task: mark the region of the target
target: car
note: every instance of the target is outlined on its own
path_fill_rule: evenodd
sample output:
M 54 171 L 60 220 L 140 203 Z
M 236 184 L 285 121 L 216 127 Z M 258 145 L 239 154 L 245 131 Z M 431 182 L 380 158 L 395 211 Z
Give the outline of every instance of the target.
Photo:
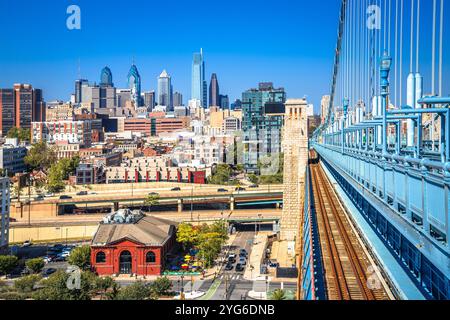
M 17 219 L 10 217 L 9 218 L 9 222 L 17 222 Z
M 228 262 L 231 263 L 235 263 L 236 261 L 236 255 L 232 254 L 234 255 L 229 255 L 227 259 Z
M 181 188 L 179 187 L 175 187 L 170 190 L 172 191 L 181 191 Z
M 34 200 L 37 201 L 41 201 L 45 199 L 43 195 L 39 195 L 35 197 Z
M 62 262 L 66 261 L 66 258 L 68 257 L 64 257 L 60 255 L 62 254 L 57 254 L 59 255 L 55 256 L 55 259 L 54 257 L 52 262 Z
M 52 193 L 47 193 L 43 196 L 48 197 L 52 197 L 55 195 Z
M 226 271 L 230 271 L 233 270 L 233 264 L 229 262 L 229 263 L 226 264 L 225 269 Z
M 241 257 L 240 256 L 239 261 L 238 263 L 244 265 L 248 264 L 247 263 L 247 259 L 245 257 Z
M 248 253 L 246 251 L 242 251 L 239 253 L 239 257 L 242 257 L 247 258 L 248 257 Z
M 88 195 L 88 192 L 86 191 L 80 191 L 75 194 L 78 196 L 83 196 Z
M 236 186 L 235 191 L 245 191 L 246 189 L 242 187 L 237 187 Z
M 257 184 L 253 184 L 248 187 L 250 188 L 258 188 L 259 186 Z
M 70 253 L 70 251 L 63 251 L 58 255 L 60 256 L 64 258 L 65 258 L 69 257 Z
M 91 192 L 88 194 L 93 195 L 97 195 L 99 193 L 95 192 Z
M 68 195 L 62 195 L 58 198 L 61 200 L 65 200 L 72 199 L 72 197 Z
M 217 188 L 217 192 L 228 192 L 228 190 L 223 188 L 219 188 L 218 190 Z
M 243 266 L 241 263 L 237 263 L 235 269 L 237 272 L 241 272 L 245 270 L 244 264 Z
M 42 272 L 42 275 L 45 277 L 47 277 L 52 274 L 56 272 L 58 270 L 54 268 L 46 268 L 48 269 L 44 269 Z
M 22 247 L 22 248 L 29 247 L 32 245 L 31 241 L 29 240 L 27 240 L 23 242 Z
M 44 263 L 47 263 L 45 264 L 52 262 L 53 258 L 52 256 L 45 256 L 41 259 L 43 259 Z
M 147 194 L 150 196 L 158 196 L 160 195 L 156 192 L 151 192 Z

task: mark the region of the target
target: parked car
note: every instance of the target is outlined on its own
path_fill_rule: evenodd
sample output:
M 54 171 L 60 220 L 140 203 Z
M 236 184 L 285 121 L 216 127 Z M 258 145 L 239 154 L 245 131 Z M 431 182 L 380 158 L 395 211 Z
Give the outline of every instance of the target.
M 72 197 L 68 195 L 62 195 L 58 198 L 61 200 L 73 199 L 72 198 Z
M 217 188 L 217 192 L 228 192 L 228 190 L 223 188 L 219 188 L 218 190 Z
M 241 272 L 245 270 L 244 264 L 243 266 L 241 263 L 237 263 L 235 269 L 237 272 Z
M 32 244 L 30 240 L 27 240 L 23 242 L 22 246 L 23 248 L 28 247 L 30 247 Z
M 17 222 L 17 219 L 10 217 L 9 218 L 9 222 Z
M 88 195 L 88 192 L 86 191 L 80 191 L 75 194 L 78 196 L 83 196 Z
M 35 197 L 34 200 L 37 201 L 41 201 L 45 199 L 43 195 L 39 195 Z
M 240 256 L 239 261 L 238 263 L 242 265 L 246 265 L 247 263 L 247 259 L 245 257 L 241 257 Z
M 179 187 L 175 187 L 170 190 L 172 191 L 181 191 L 181 188 Z
M 236 255 L 234 254 L 230 254 L 228 257 L 228 262 L 235 263 L 236 261 Z
M 49 269 L 45 269 L 42 271 L 42 275 L 45 277 L 48 277 L 49 276 L 57 271 L 57 269 L 53 268 L 47 268 Z
M 52 193 L 47 193 L 46 192 L 45 197 L 52 197 L 55 195 Z
M 246 249 L 240 249 L 239 256 L 242 257 L 247 257 L 248 255 L 248 251 L 247 253 Z
M 229 262 L 229 263 L 226 264 L 225 269 L 226 271 L 230 271 L 233 270 L 233 264 Z
M 43 259 L 44 263 L 47 263 L 45 264 L 52 262 L 53 258 L 52 256 L 44 256 Z

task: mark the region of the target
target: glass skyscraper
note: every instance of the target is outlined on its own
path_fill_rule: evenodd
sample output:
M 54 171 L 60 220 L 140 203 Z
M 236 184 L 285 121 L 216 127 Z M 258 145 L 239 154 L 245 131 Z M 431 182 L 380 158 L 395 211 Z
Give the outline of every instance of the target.
M 171 78 L 169 74 L 168 74 L 165 69 L 158 78 L 158 105 L 161 106 L 166 106 L 166 110 L 169 111 L 173 111 L 172 92 Z
M 109 67 L 107 67 L 107 66 L 103 68 L 101 72 L 100 82 L 100 86 L 105 87 L 113 87 L 113 80 L 112 73 Z
M 259 173 L 258 163 L 262 157 L 275 155 L 281 153 L 281 136 L 283 123 L 284 105 L 286 98 L 286 94 L 283 88 L 275 89 L 272 83 L 260 83 L 258 89 L 252 89 L 245 91 L 242 95 L 242 108 L 243 116 L 242 125 L 244 145 L 244 167 L 247 172 Z
M 194 53 L 193 57 L 192 70 L 192 76 L 191 99 L 195 99 L 201 101 L 203 109 L 207 107 L 207 83 L 205 79 L 205 65 L 203 57 L 203 50 L 201 49 L 200 53 Z
M 134 103 L 135 108 L 137 108 L 141 106 L 141 78 L 138 71 L 136 66 L 133 64 L 130 69 L 129 73 L 128 74 L 128 84 L 129 88 L 131 91 L 131 98 Z

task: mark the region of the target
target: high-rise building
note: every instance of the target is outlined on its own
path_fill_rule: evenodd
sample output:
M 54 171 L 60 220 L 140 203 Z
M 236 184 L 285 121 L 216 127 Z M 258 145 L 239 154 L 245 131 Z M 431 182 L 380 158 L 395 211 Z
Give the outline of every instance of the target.
M 274 88 L 272 83 L 260 83 L 258 89 L 252 89 L 248 90 L 242 94 L 242 108 L 243 116 L 242 125 L 244 145 L 244 166 L 247 172 L 252 172 L 259 173 L 258 163 L 262 157 L 270 157 L 281 152 L 281 132 L 283 124 L 284 108 L 284 103 L 286 99 L 286 94 L 283 88 Z
M 209 90 L 209 106 L 221 106 L 220 101 L 219 85 L 218 82 L 216 73 L 211 74 L 211 78 Z
M 10 209 L 9 211 L 10 205 L 10 193 L 9 178 L 5 177 L 6 178 L 0 178 L 0 206 L 1 210 L 0 213 L 0 254 L 4 254 L 8 251 L 9 237 L 9 222 L 10 220 L 9 215 Z
M 100 82 L 100 86 L 105 87 L 113 87 L 113 80 L 112 73 L 109 67 L 107 67 L 107 66 L 103 68 L 101 72 Z
M 169 74 L 164 69 L 163 71 L 158 78 L 158 105 L 161 106 L 166 106 L 166 110 L 169 111 L 173 111 L 172 92 L 171 78 Z
M 31 122 L 35 120 L 40 121 L 45 121 L 45 104 L 43 100 L 42 94 L 42 90 L 38 89 L 33 89 L 32 85 L 26 84 L 14 84 L 14 98 L 15 120 L 14 125 L 18 128 L 31 128 Z
M 321 120 L 322 124 L 324 124 L 326 119 L 328 115 L 328 109 L 330 101 L 330 96 L 328 95 L 326 95 L 322 97 L 321 102 Z
M 240 99 L 236 99 L 231 105 L 230 108 L 231 110 L 240 109 L 242 108 L 242 103 Z
M 141 106 L 141 78 L 138 71 L 137 67 L 133 64 L 130 69 L 129 73 L 128 74 L 128 84 L 129 88 L 131 91 L 131 99 L 134 104 L 134 107 L 137 108 Z
M 185 105 L 183 103 L 183 97 L 181 93 L 179 92 L 174 92 L 173 95 L 173 105 L 176 106 L 181 106 Z
M 99 86 L 95 84 L 84 83 L 81 88 L 82 92 L 81 97 L 82 98 L 80 102 L 83 103 L 93 104 L 95 112 L 101 112 L 104 110 L 109 110 L 114 109 L 117 105 L 116 87 L 114 87 L 103 85 Z
M 148 109 L 153 110 L 155 106 L 156 103 L 155 92 L 153 89 L 152 91 L 144 92 L 144 104 Z
M 223 109 L 229 109 L 229 99 L 228 95 L 220 95 L 219 98 L 219 106 Z
M 40 89 L 33 89 L 33 104 L 32 117 L 32 121 L 46 121 L 46 105 L 44 101 L 43 102 L 43 97 L 42 90 Z
M 15 114 L 14 93 L 14 89 L 0 89 L 0 136 L 6 136 L 8 132 L 15 124 Z
M 75 103 L 81 103 L 82 101 L 82 89 L 83 85 L 88 85 L 88 80 L 84 79 L 80 79 L 75 81 Z
M 201 49 L 200 53 L 193 53 L 192 73 L 191 94 L 191 99 L 195 99 L 202 102 L 202 107 L 206 109 L 207 103 L 207 84 L 205 78 L 205 65 L 203 57 L 203 50 Z

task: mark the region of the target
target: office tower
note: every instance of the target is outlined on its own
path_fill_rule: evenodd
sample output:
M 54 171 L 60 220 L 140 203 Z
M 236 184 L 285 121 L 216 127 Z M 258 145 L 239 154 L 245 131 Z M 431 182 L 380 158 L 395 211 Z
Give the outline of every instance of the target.
M 193 53 L 192 73 L 191 94 L 191 99 L 195 99 L 201 101 L 203 109 L 207 106 L 207 84 L 205 78 L 205 65 L 203 57 L 203 50 L 201 49 L 200 53 Z
M 113 87 L 113 80 L 112 73 L 109 67 L 107 67 L 107 66 L 103 68 L 101 72 L 100 82 L 100 86 L 105 87 Z
M 220 101 L 219 86 L 217 78 L 217 76 L 214 72 L 211 76 L 211 78 L 209 90 L 209 106 L 220 106 Z
M 15 124 L 15 114 L 14 93 L 14 89 L 0 89 L 0 113 L 1 117 L 0 124 L 0 136 L 6 136 L 8 132 Z
M 173 103 L 174 107 L 177 106 L 181 106 L 185 105 L 183 103 L 183 98 L 182 94 L 178 92 L 174 92 L 173 95 Z
M 173 111 L 172 95 L 172 91 L 171 78 L 168 73 L 164 69 L 163 71 L 158 78 L 158 105 L 161 106 L 166 106 L 166 110 L 169 111 Z
M 114 109 L 117 105 L 116 87 L 103 86 L 100 86 L 93 84 L 84 83 L 82 86 L 82 98 L 81 103 L 92 104 L 94 109 L 96 112 L 100 109 L 109 109 L 107 110 Z
M 75 103 L 81 103 L 82 101 L 82 89 L 83 85 L 87 85 L 88 84 L 88 80 L 84 79 L 80 79 L 75 81 Z
M 238 110 L 242 108 L 242 103 L 240 99 L 236 99 L 235 102 L 232 103 L 230 107 L 231 110 L 235 110 L 238 109 Z
M 125 108 L 127 105 L 127 103 L 131 103 L 131 90 L 129 89 L 117 89 L 117 106 L 120 108 Z
M 219 95 L 219 106 L 223 109 L 229 109 L 229 100 L 228 95 Z
M 148 109 L 153 110 L 155 106 L 156 102 L 155 95 L 155 91 L 151 90 L 153 91 L 144 92 L 144 104 Z
M 243 115 L 242 126 L 244 143 L 248 145 L 244 154 L 244 166 L 247 172 L 259 173 L 258 162 L 263 157 L 269 157 L 281 152 L 281 131 L 283 123 L 284 109 L 284 103 L 286 99 L 286 94 L 283 88 L 275 89 L 272 83 L 260 83 L 258 89 L 252 89 L 245 91 L 242 95 L 242 109 Z
M 8 250 L 9 238 L 9 223 L 10 219 L 9 215 L 10 211 L 10 183 L 9 178 L 5 177 L 6 178 L 0 178 L 0 210 L 1 208 L 0 215 L 0 254 L 6 254 Z
M 321 123 L 324 124 L 328 115 L 328 111 L 330 100 L 330 96 L 328 95 L 326 95 L 322 97 L 321 102 Z
M 46 105 L 44 101 L 43 102 L 43 97 L 42 90 L 40 89 L 33 89 L 33 100 L 32 121 L 35 122 L 39 122 L 46 121 Z
M 128 74 L 128 84 L 129 88 L 131 91 L 131 100 L 134 104 L 134 107 L 137 108 L 142 105 L 141 104 L 141 78 L 138 71 L 137 67 L 133 64 L 130 69 L 129 73 Z
M 15 127 L 20 128 L 31 128 L 31 122 L 35 120 L 40 121 L 45 120 L 45 105 L 43 101 L 42 94 L 42 90 L 38 89 L 33 89 L 31 85 L 27 84 L 14 84 L 14 95 L 15 117 Z

